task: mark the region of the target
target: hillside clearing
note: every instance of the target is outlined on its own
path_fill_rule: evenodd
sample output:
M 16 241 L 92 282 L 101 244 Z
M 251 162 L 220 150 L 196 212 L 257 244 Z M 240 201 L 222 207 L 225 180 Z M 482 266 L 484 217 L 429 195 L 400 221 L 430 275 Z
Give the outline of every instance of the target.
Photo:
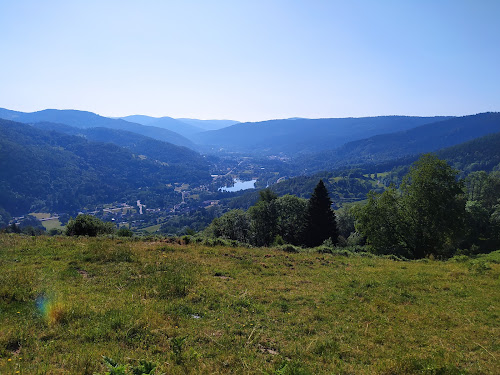
M 499 314 L 500 298 L 498 253 L 482 259 L 443 262 L 426 260 L 405 262 L 376 257 L 346 257 L 312 252 L 290 253 L 268 248 L 208 247 L 196 244 L 182 245 L 169 241 L 152 242 L 98 238 L 35 237 L 0 235 L 0 373 L 103 373 L 106 369 L 102 360 L 103 355 L 132 366 L 145 359 L 158 365 L 158 373 L 240 373 L 451 374 L 494 374 L 499 372 L 500 344 Z

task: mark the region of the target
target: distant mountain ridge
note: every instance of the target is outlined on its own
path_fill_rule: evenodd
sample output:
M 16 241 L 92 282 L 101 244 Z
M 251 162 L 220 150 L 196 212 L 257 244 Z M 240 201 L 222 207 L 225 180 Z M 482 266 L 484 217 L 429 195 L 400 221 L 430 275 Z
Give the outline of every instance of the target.
M 167 129 L 188 138 L 193 134 L 204 131 L 204 129 L 183 122 L 167 116 L 159 118 L 152 117 L 141 115 L 133 115 L 131 116 L 122 117 L 121 119 L 128 121 L 136 122 L 143 125 L 150 126 L 154 126 L 160 128 Z
M 154 126 L 164 128 L 178 133 L 188 138 L 194 134 L 210 130 L 215 130 L 236 124 L 239 121 L 225 120 L 205 120 L 182 118 L 175 119 L 167 116 L 157 118 L 143 115 L 131 115 L 120 118 L 124 120 L 138 123 L 144 125 Z
M 309 172 L 334 169 L 351 165 L 357 165 L 369 163 L 377 163 L 410 155 L 434 151 L 466 142 L 485 135 L 500 132 L 500 113 L 492 112 L 453 118 L 424 125 L 400 132 L 379 135 L 347 143 L 336 149 L 305 156 L 299 161 Z
M 274 120 L 252 123 L 240 123 L 218 130 L 195 134 L 192 139 L 202 145 L 226 149 L 230 151 L 271 154 L 285 153 L 289 154 L 302 153 L 310 153 L 339 147 L 348 142 L 369 137 L 378 134 L 389 133 L 413 128 L 422 125 L 439 121 L 451 117 L 421 117 L 399 116 L 383 116 L 379 117 L 351 118 L 307 119 L 296 118 L 281 120 Z
M 341 166 L 337 169 L 318 170 L 313 174 L 297 176 L 290 178 L 269 187 L 279 195 L 291 194 L 307 198 L 320 179 L 323 179 L 331 194 L 337 202 L 341 201 L 336 194 L 341 186 L 345 187 L 347 179 L 351 190 L 357 191 L 357 199 L 362 199 L 369 190 L 384 190 L 379 187 L 368 184 L 371 174 L 389 172 L 395 173 L 401 177 L 407 173 L 411 165 L 419 158 L 421 154 L 415 154 L 378 163 L 359 164 L 353 170 L 346 166 Z M 459 171 L 459 177 L 464 178 L 472 172 L 482 170 L 488 172 L 495 170 L 500 170 L 500 132 L 490 134 L 462 143 L 434 151 L 437 156 Z M 233 208 L 241 208 L 246 209 L 258 199 L 258 191 L 252 191 L 233 199 Z M 340 176 L 344 176 L 340 180 L 336 180 Z
M 167 129 L 151 126 L 143 125 L 119 119 L 114 119 L 97 115 L 91 112 L 75 110 L 62 110 L 48 109 L 36 112 L 27 113 L 0 108 L 0 118 L 29 124 L 39 122 L 48 122 L 64 124 L 80 128 L 104 127 L 112 129 L 125 130 L 177 145 L 191 148 L 195 148 L 194 142 L 179 134 Z
M 197 127 L 203 129 L 203 131 L 218 130 L 230 126 L 240 123 L 239 121 L 231 120 L 205 120 L 185 118 L 176 119 L 183 122 Z

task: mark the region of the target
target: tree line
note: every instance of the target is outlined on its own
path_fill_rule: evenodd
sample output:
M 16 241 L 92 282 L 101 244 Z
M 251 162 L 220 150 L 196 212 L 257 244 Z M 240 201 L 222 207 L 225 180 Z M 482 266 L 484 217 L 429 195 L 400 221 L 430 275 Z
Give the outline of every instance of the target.
M 369 251 L 379 254 L 392 254 L 413 259 L 431 256 L 443 258 L 459 253 L 475 253 L 492 251 L 500 247 L 500 171 L 488 173 L 482 171 L 472 173 L 465 179 L 458 179 L 459 172 L 432 154 L 424 154 L 410 168 L 399 188 L 392 185 L 382 193 L 370 192 L 366 201 L 342 208 L 334 212 L 331 207 L 331 201 L 324 183 L 320 179 L 309 200 L 290 195 L 279 197 L 269 189 L 261 191 L 259 201 L 247 210 L 232 210 L 214 220 L 205 231 L 205 235 L 231 239 L 257 246 L 266 246 L 285 243 L 307 247 L 317 247 L 327 240 L 330 246 L 362 245 Z
M 260 192 L 260 197 L 256 204 L 245 211 L 238 209 L 232 210 L 213 220 L 205 231 L 205 235 L 212 237 L 221 237 L 251 244 L 255 246 L 268 246 L 274 244 L 282 244 L 286 243 L 299 246 L 316 247 L 328 239 L 336 243 L 338 234 L 334 212 L 331 208 L 332 203 L 324 183 L 320 179 L 309 200 L 290 195 L 279 196 L 270 189 L 266 189 Z

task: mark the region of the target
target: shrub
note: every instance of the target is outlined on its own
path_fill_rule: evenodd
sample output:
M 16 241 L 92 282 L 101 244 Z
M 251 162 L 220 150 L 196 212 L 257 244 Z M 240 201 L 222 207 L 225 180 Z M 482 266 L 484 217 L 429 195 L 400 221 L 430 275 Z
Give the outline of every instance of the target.
M 63 231 L 61 229 L 55 228 L 53 228 L 49 230 L 48 233 L 50 236 L 61 235 L 63 234 Z
M 297 253 L 299 252 L 299 248 L 295 246 L 291 245 L 281 245 L 283 246 L 279 246 L 278 248 L 285 252 L 292 253 Z
M 121 227 L 116 233 L 117 236 L 122 237 L 131 237 L 134 235 L 133 231 L 128 228 L 124 227 Z
M 94 237 L 98 235 L 109 234 L 113 233 L 115 229 L 113 224 L 109 222 L 104 222 L 95 217 L 91 215 L 78 215 L 76 219 L 69 221 L 66 228 L 66 235 L 71 236 L 87 236 Z

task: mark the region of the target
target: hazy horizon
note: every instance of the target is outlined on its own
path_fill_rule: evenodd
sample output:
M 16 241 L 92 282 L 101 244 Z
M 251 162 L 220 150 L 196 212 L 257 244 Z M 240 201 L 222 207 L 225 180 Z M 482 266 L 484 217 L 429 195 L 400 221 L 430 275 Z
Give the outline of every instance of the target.
M 115 119 L 125 119 L 126 117 L 137 116 L 144 116 L 159 119 L 165 117 L 169 117 L 178 120 L 184 120 L 219 121 L 236 121 L 240 123 L 251 122 L 261 122 L 277 120 L 284 120 L 307 119 L 312 120 L 334 118 L 358 118 L 381 117 L 456 117 L 469 116 L 489 112 L 498 113 L 499 111 L 489 111 L 472 113 L 460 114 L 459 115 L 451 114 L 415 115 L 407 114 L 383 114 L 360 116 L 325 117 L 303 117 L 295 116 L 283 118 L 269 118 L 251 121 L 246 121 L 230 118 L 205 118 L 183 117 L 175 117 L 167 115 L 153 116 L 146 114 L 138 113 L 123 115 L 107 115 L 80 108 L 44 108 L 39 110 L 29 111 L 24 111 L 10 108 L 0 107 L 9 110 L 17 112 L 31 113 L 38 112 L 45 110 L 59 110 L 64 111 L 66 110 L 71 111 L 73 110 L 85 112 L 90 112 L 100 116 Z M 126 120 L 132 122 L 132 120 Z
M 244 122 L 297 117 L 312 118 L 332 118 L 392 115 L 425 116 L 457 116 L 500 110 L 500 73 L 496 67 L 500 57 L 500 25 L 497 21 L 500 5 L 498 1 L 414 1 L 402 2 L 380 1 L 238 1 L 170 1 L 166 2 L 96 1 L 77 2 L 20 0 L 0 3 L 0 45 L 5 56 L 1 73 L 0 107 L 31 113 L 48 108 L 87 110 L 110 118 L 137 114 L 159 117 L 206 119 L 229 119 Z

